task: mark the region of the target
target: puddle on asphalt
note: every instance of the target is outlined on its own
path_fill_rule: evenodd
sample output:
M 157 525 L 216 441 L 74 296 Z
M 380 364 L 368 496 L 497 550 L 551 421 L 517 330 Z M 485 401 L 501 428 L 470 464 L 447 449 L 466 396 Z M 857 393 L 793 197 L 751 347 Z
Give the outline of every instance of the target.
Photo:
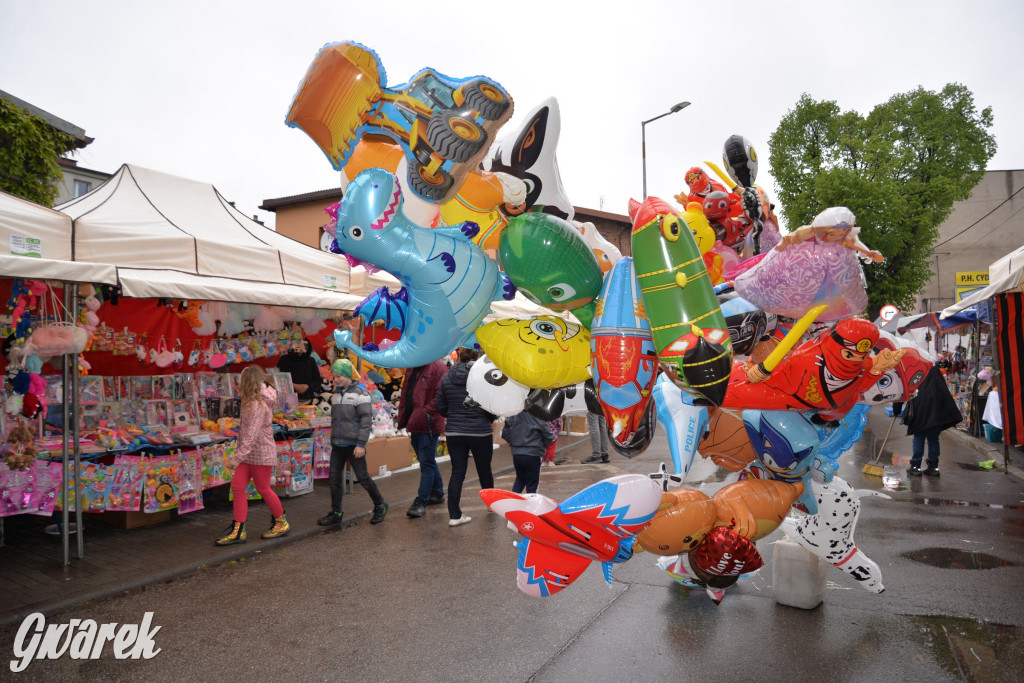
M 952 674 L 960 676 L 969 681 L 1015 680 L 1021 651 L 1024 646 L 1024 631 L 1016 626 L 945 616 L 910 617 L 930 650 L 935 653 L 937 662 Z
M 917 504 L 943 506 L 983 507 L 985 508 L 1009 510 L 1024 510 L 1024 505 L 1007 505 L 992 503 L 977 502 L 957 500 L 928 498 L 915 498 L 907 502 Z
M 992 569 L 1002 567 L 1018 566 L 1013 562 L 982 552 L 945 548 L 927 548 L 908 552 L 901 554 L 910 560 L 940 568 L 962 569 L 970 570 Z

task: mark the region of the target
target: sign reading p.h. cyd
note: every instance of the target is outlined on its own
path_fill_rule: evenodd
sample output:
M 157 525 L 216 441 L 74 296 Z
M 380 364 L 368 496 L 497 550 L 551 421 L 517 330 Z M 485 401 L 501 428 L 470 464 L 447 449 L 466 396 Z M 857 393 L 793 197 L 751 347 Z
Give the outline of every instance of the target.
M 968 272 L 956 272 L 956 286 L 961 287 L 969 286 L 978 287 L 983 287 L 989 285 L 989 275 L 988 271 L 972 271 Z
M 162 649 L 155 647 L 154 637 L 161 627 L 151 628 L 153 612 L 146 612 L 140 625 L 111 623 L 99 624 L 90 619 L 72 619 L 66 624 L 46 624 L 45 617 L 40 613 L 34 613 L 25 618 L 18 630 L 14 643 L 13 652 L 15 659 L 10 662 L 10 670 L 16 673 L 24 671 L 33 659 L 58 659 L 66 655 L 74 659 L 99 659 L 109 640 L 115 659 L 150 659 L 156 656 Z

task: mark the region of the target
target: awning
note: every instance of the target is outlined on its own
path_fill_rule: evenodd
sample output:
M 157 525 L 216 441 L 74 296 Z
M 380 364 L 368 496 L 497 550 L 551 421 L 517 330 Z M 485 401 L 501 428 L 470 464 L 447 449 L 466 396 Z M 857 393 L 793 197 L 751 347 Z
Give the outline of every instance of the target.
M 941 312 L 942 317 L 950 316 L 986 300 L 998 294 L 1007 292 L 1024 291 L 1024 245 L 1009 254 L 992 263 L 989 268 L 989 285 L 957 303 L 948 307 Z
M 335 310 L 353 310 L 364 297 L 349 293 L 302 286 L 199 275 L 170 270 L 118 268 L 117 273 L 122 292 L 126 296 L 137 298 L 176 298 L 328 309 Z
M 930 312 L 907 317 L 900 317 L 896 330 L 900 335 L 909 330 L 924 328 L 935 330 L 939 332 L 950 332 L 973 324 L 979 319 L 977 308 L 972 308 L 941 319 L 938 312 Z

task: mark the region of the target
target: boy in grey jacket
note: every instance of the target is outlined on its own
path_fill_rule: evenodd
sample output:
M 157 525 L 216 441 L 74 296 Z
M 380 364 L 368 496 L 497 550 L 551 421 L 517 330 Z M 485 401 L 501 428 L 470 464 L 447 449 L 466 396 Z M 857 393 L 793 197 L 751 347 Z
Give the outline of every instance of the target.
M 536 493 L 538 488 L 542 462 L 547 446 L 554 442 L 555 438 L 548 423 L 525 411 L 507 418 L 501 432 L 501 437 L 510 444 L 516 476 L 512 491 L 519 494 L 525 489 L 525 493 Z
M 336 392 L 331 399 L 331 412 L 332 420 L 329 483 L 331 495 L 331 511 L 317 521 L 320 526 L 328 526 L 341 523 L 343 515 L 342 504 L 345 465 L 350 464 L 358 482 L 369 493 L 374 505 L 374 511 L 370 521 L 373 525 L 383 521 L 388 509 L 375 483 L 368 473 L 365 456 L 365 448 L 372 426 L 372 412 L 369 394 L 365 387 L 355 381 L 358 377 L 350 361 L 343 359 L 335 364 L 335 376 L 334 381 Z

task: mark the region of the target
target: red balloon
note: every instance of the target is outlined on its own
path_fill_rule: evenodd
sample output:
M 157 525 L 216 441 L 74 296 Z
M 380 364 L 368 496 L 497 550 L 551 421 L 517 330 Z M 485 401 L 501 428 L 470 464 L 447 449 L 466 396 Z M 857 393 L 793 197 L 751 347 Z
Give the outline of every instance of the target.
M 702 580 L 710 586 L 723 589 L 733 584 L 741 574 L 754 571 L 762 567 L 764 563 L 754 543 L 736 533 L 726 526 L 718 526 L 711 531 L 697 549 L 689 553 L 690 565 Z

